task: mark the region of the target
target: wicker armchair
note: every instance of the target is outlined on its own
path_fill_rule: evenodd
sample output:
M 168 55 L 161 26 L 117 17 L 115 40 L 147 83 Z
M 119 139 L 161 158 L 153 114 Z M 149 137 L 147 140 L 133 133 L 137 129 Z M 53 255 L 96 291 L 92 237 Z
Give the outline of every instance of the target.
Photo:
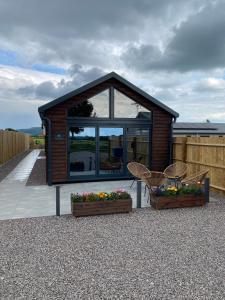
M 209 171 L 209 169 L 205 170 L 204 170 L 194 174 L 188 176 L 184 178 L 181 182 L 183 185 L 188 184 L 194 184 L 203 183 L 204 180 L 206 176 Z
M 131 188 L 136 180 L 139 179 L 141 179 L 143 173 L 144 174 L 148 174 L 149 176 L 150 172 L 149 170 L 145 165 L 135 162 L 131 162 L 127 164 L 127 167 L 130 173 L 135 177 L 130 187 Z
M 142 175 L 142 181 L 144 181 L 149 191 L 149 200 L 150 198 L 150 194 L 152 193 L 153 189 L 158 187 L 164 184 L 166 180 L 164 173 L 160 172 L 153 171 L 149 173 L 151 174 L 146 174 L 146 173 Z
M 166 178 L 167 177 L 169 179 L 178 180 L 176 179 L 180 180 L 184 177 L 187 172 L 187 165 L 185 163 L 181 162 L 177 162 L 173 164 L 168 166 L 163 172 Z

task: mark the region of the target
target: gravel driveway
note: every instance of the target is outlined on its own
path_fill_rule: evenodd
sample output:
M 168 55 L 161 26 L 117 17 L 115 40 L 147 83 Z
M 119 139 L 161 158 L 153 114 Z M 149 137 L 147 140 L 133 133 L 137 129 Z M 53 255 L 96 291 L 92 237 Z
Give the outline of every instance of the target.
M 0 221 L 0 299 L 148 299 L 225 299 L 225 202 L 218 200 L 203 208 L 192 208 L 172 210 L 156 211 L 147 208 L 135 211 L 131 214 L 115 215 L 82 218 L 76 219 L 70 216 L 52 217 Z

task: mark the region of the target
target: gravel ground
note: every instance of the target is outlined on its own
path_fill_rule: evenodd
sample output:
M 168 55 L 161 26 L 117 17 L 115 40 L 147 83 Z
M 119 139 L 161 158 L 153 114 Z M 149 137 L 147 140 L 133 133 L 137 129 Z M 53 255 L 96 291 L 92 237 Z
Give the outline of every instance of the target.
M 30 175 L 26 183 L 27 186 L 35 186 L 46 185 L 46 163 L 45 154 L 44 150 L 41 150 L 39 157 L 42 157 L 42 159 L 37 159 L 32 170 Z
M 0 182 L 13 170 L 26 155 L 30 153 L 30 150 L 29 150 L 17 155 L 4 164 L 2 165 L 0 165 Z
M 135 211 L 131 214 L 115 215 L 80 218 L 76 219 L 71 216 L 58 217 L 48 217 L 16 220 L 0 221 L 0 266 L 0 299 L 167 299 L 225 299 L 225 235 L 225 224 L 224 220 L 225 210 L 225 202 L 221 200 L 210 203 L 207 207 L 155 211 L 148 208 Z

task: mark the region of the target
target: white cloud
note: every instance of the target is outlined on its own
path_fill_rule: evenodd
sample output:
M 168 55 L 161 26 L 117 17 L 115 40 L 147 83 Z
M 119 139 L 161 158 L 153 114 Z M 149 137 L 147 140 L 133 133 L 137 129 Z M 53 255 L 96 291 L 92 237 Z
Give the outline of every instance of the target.
M 55 84 L 61 80 L 63 76 L 46 73 L 28 70 L 20 68 L 12 67 L 8 67 L 0 65 L 0 91 L 1 89 L 0 98 L 0 128 L 15 127 L 13 128 L 23 127 L 27 127 L 40 125 L 40 119 L 37 111 L 38 107 L 44 102 L 39 99 L 34 99 L 28 95 L 25 97 L 18 93 L 18 89 L 27 86 L 27 84 L 40 84 L 44 81 L 49 80 Z
M 205 78 L 201 80 L 197 83 L 195 88 L 197 91 L 204 92 L 215 92 L 224 91 L 225 89 L 225 80 L 221 78 L 209 77 L 210 78 Z

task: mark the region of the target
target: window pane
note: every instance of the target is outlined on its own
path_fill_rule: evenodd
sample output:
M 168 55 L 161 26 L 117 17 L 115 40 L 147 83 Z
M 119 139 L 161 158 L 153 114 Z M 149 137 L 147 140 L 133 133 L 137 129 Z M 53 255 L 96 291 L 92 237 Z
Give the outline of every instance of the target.
M 100 162 L 100 174 L 117 174 L 123 172 L 123 128 L 100 128 L 99 132 Z
M 70 176 L 91 175 L 95 175 L 95 157 L 96 149 L 95 132 L 95 128 L 89 127 L 71 127 L 70 130 Z
M 115 89 L 114 90 L 114 100 L 115 104 L 114 111 L 115 118 L 136 118 L 147 119 L 151 119 L 151 112 L 145 108 L 122 93 Z
M 109 118 L 109 91 L 108 89 L 86 100 L 72 108 L 68 110 L 68 116 L 73 117 L 84 117 L 105 118 Z
M 128 128 L 127 131 L 127 156 L 128 162 L 135 161 L 140 163 L 143 164 L 148 167 L 149 163 L 149 129 L 145 128 Z

